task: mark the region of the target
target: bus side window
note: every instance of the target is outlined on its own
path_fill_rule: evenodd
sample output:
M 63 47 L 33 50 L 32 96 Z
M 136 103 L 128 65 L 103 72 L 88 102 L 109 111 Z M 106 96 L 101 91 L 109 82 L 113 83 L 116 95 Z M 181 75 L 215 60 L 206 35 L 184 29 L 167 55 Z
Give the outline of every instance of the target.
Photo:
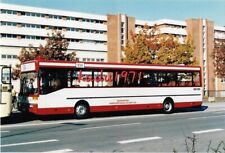
M 123 87 L 126 86 L 126 81 L 125 80 L 121 75 L 121 71 L 116 71 L 118 72 L 114 72 L 113 75 L 113 86 L 119 87 Z
M 46 94 L 50 92 L 50 73 L 45 71 L 42 71 L 40 74 L 41 78 L 40 76 L 40 84 L 41 86 L 40 85 L 41 93 L 42 94 Z
M 184 87 L 185 85 L 185 73 L 180 72 L 179 74 L 178 72 L 177 81 L 179 87 Z
M 187 87 L 192 87 L 192 81 L 187 81 L 186 84 Z
M 174 87 L 176 86 L 176 81 L 170 81 L 169 86 Z
M 144 87 L 153 87 L 157 86 L 157 73 L 153 72 L 144 72 L 143 71 L 142 76 L 141 78 L 139 83 L 138 81 L 138 85 Z
M 51 82 L 52 87 L 54 91 L 55 91 L 61 88 L 62 86 L 61 82 L 59 78 L 53 78 Z
M 153 87 L 157 86 L 157 73 L 152 72 L 148 75 L 150 75 L 148 86 Z
M 118 79 L 119 79 L 118 84 L 119 87 L 124 87 L 125 85 L 124 79 L 120 76 Z
M 163 87 L 168 86 L 168 81 L 166 77 L 166 73 L 164 72 L 160 72 L 162 73 L 158 73 L 158 78 L 157 76 L 158 82 L 158 86 L 162 86 Z
M 78 80 L 78 75 L 79 71 L 71 71 L 71 79 L 70 77 L 71 81 L 70 79 L 71 83 L 71 87 L 80 87 L 80 82 Z
M 150 77 L 148 73 L 147 72 L 143 72 L 140 84 L 142 87 L 147 87 L 148 85 L 148 81 Z
M 177 78 L 176 73 L 172 72 L 171 73 L 167 73 L 167 78 L 168 86 L 171 87 L 175 87 L 176 86 L 176 82 Z
M 179 86 L 184 87 L 192 87 L 193 85 L 193 78 L 192 73 L 178 73 L 178 82 Z
M 194 74 L 193 72 L 193 86 L 197 87 L 200 86 L 200 76 L 199 72 L 195 72 Z
M 72 87 L 80 87 L 78 80 L 79 79 L 73 79 L 72 82 Z

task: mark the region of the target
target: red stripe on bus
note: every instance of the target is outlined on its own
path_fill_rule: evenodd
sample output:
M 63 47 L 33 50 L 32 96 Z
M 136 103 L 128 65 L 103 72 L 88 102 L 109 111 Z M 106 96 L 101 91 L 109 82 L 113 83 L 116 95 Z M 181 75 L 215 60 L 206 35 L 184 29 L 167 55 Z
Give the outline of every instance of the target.
M 162 109 L 163 107 L 162 103 L 158 103 L 154 104 L 140 104 L 122 105 L 117 105 L 99 106 L 91 106 L 90 108 L 90 112 L 102 112 L 119 111 L 138 110 L 145 110 L 158 109 Z M 50 108 L 38 108 L 38 106 L 36 105 L 31 105 L 33 106 L 29 108 L 29 112 L 30 112 L 37 115 L 47 115 L 66 114 L 73 114 L 74 112 L 74 107 L 68 107 Z M 201 106 L 202 104 L 201 100 L 196 102 L 187 102 L 175 103 L 174 106 L 176 108 L 186 108 L 190 107 Z
M 30 112 L 37 115 L 54 115 L 59 114 L 57 115 L 64 114 L 73 114 L 74 112 L 74 108 L 72 107 L 65 107 L 61 108 L 63 107 L 55 108 L 38 108 L 38 105 L 31 105 L 33 106 L 29 108 L 29 112 Z
M 156 104 L 138 104 L 122 105 L 116 105 L 100 106 L 91 106 L 90 108 L 90 112 L 102 112 L 117 111 L 133 110 L 141 110 L 156 109 L 162 109 L 163 107 L 163 105 L 158 103 Z
M 189 102 L 175 103 L 174 106 L 176 108 L 185 108 L 192 107 L 201 106 L 202 104 L 202 102 L 198 101 L 200 102 L 196 101 L 198 102 Z
M 161 109 L 163 108 L 163 104 L 161 103 L 157 103 L 155 104 L 140 104 L 124 105 L 117 105 L 101 106 L 94 106 L 90 107 L 90 112 L 100 112 L 117 111 L 134 110 L 146 110 L 157 109 Z M 202 104 L 202 102 L 183 102 L 181 103 L 175 103 L 174 106 L 176 108 L 186 108 L 190 107 L 201 106 Z

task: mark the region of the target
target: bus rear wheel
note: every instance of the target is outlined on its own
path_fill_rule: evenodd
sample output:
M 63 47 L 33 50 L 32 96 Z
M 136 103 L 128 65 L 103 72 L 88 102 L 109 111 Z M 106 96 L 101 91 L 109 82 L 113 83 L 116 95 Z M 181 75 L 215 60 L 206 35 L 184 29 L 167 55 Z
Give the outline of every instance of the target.
M 89 108 L 88 104 L 84 103 L 81 102 L 81 103 L 76 104 L 75 109 L 75 117 L 78 119 L 83 119 L 88 117 L 89 113 Z
M 174 110 L 174 104 L 172 99 L 170 98 L 166 98 L 163 103 L 163 109 L 164 113 L 167 113 L 168 114 L 173 112 Z

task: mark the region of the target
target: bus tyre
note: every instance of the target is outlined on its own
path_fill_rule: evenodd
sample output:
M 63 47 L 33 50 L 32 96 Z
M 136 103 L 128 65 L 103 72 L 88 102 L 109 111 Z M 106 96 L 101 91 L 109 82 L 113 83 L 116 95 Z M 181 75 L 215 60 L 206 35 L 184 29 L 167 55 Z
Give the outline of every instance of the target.
M 168 114 L 173 112 L 174 111 L 174 107 L 173 100 L 169 98 L 168 98 L 164 100 L 163 105 L 163 109 L 164 113 L 167 113 Z
M 89 106 L 87 104 L 83 103 L 78 103 L 75 107 L 75 117 L 78 119 L 83 119 L 88 117 L 89 113 Z

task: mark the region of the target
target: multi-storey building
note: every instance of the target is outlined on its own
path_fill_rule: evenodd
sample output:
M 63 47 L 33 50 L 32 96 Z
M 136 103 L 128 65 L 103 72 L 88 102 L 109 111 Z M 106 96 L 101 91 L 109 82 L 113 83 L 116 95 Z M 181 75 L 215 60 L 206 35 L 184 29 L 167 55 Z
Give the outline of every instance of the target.
M 217 40 L 225 39 L 225 27 L 217 26 L 211 21 L 204 19 L 188 19 L 185 21 L 180 21 L 164 19 L 162 20 L 152 22 L 140 20 L 129 16 L 120 14 L 114 15 L 98 15 L 76 12 L 58 10 L 7 4 L 1 4 L 1 10 L 0 19 L 1 23 L 0 30 L 1 35 L 0 42 L 0 64 L 14 64 L 18 63 L 17 57 L 22 47 L 28 47 L 30 43 L 35 47 L 45 43 L 45 39 L 49 36 L 47 34 L 52 32 L 52 29 L 61 30 L 65 37 L 69 42 L 68 52 L 76 51 L 78 61 L 115 62 L 120 62 L 122 55 L 122 48 L 131 37 L 130 32 L 131 31 L 138 33 L 140 29 L 146 24 L 150 26 L 150 27 L 156 24 L 159 26 L 161 33 L 171 34 L 179 37 L 180 41 L 184 41 L 187 35 L 191 34 L 195 47 L 194 55 L 198 60 L 203 69 L 203 81 L 205 94 L 214 93 L 209 91 L 220 91 L 225 90 L 225 79 L 219 79 L 214 75 L 213 60 L 211 55 L 214 47 L 214 41 Z M 225 93 L 221 92 L 222 93 L 225 97 Z

